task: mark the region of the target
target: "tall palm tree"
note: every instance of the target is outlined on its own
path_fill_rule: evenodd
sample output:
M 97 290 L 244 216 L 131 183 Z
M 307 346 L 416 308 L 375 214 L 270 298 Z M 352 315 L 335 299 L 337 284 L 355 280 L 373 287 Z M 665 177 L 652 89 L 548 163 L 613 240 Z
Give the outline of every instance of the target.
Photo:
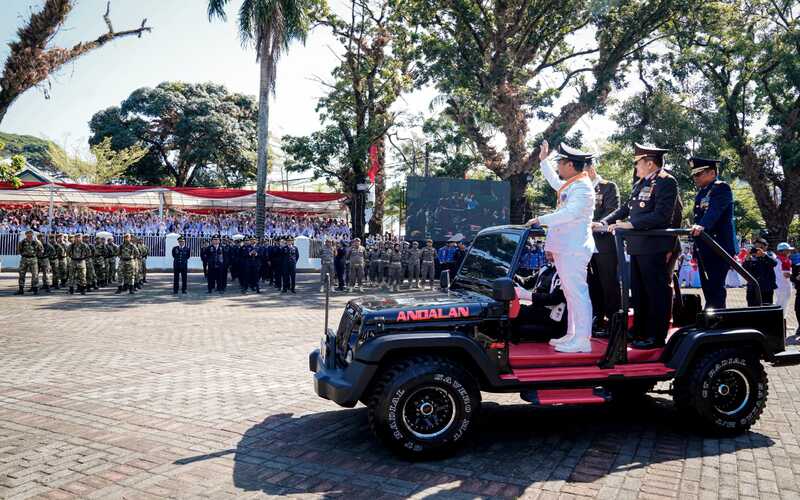
M 276 66 L 280 57 L 294 40 L 305 42 L 309 27 L 309 9 L 320 0 L 243 0 L 239 12 L 238 20 L 240 37 L 243 47 L 255 46 L 257 59 L 260 63 L 259 113 L 258 122 L 257 181 L 256 229 L 258 237 L 263 236 L 265 227 L 266 189 L 269 150 L 268 146 L 269 96 L 275 92 Z M 208 13 L 210 21 L 216 17 L 226 21 L 225 7 L 231 0 L 208 0 Z

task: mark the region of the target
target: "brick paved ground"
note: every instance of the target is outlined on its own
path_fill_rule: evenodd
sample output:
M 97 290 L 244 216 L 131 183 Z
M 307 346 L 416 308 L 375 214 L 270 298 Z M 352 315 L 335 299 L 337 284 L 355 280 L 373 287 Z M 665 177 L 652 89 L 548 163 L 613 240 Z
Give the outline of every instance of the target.
M 14 276 L 3 273 L 0 282 L 0 497 L 96 498 L 209 497 L 281 495 L 359 498 L 517 496 L 536 498 L 800 498 L 800 368 L 769 368 L 771 401 L 754 431 L 735 439 L 703 439 L 679 422 L 667 396 L 654 396 L 638 408 L 561 409 L 545 411 L 529 408 L 516 396 L 485 395 L 488 400 L 475 440 L 453 459 L 425 464 L 408 464 L 391 457 L 367 434 L 365 408 L 343 409 L 314 396 L 306 355 L 319 342 L 323 311 L 307 276 L 298 296 L 263 295 L 207 297 L 197 285 L 187 297 L 172 298 L 164 275 L 155 275 L 146 292 L 131 298 L 104 292 L 81 296 L 12 297 Z M 334 300 L 338 311 L 343 299 Z

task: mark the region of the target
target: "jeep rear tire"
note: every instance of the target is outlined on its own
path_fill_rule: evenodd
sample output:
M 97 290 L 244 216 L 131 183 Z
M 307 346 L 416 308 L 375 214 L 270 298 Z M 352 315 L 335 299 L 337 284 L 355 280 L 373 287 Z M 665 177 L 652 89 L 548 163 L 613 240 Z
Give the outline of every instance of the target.
M 383 372 L 373 388 L 368 407 L 368 417 L 370 429 L 391 450 L 407 458 L 419 460 L 445 456 L 455 450 L 464 440 L 473 427 L 480 407 L 480 394 L 477 382 L 463 369 L 446 358 L 429 356 L 421 356 L 398 362 Z
M 674 389 L 674 398 L 676 406 L 687 418 L 690 424 L 699 419 L 704 428 L 718 435 L 729 436 L 739 434 L 749 429 L 759 418 L 765 406 L 768 394 L 768 381 L 766 373 L 758 357 L 742 349 L 729 348 L 708 352 L 694 362 L 687 375 L 677 380 Z

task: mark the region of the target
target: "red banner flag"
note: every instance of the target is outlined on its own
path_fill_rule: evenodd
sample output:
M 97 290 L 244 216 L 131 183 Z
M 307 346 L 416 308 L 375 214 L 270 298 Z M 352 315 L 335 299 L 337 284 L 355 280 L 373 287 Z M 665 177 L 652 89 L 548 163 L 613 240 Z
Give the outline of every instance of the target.
M 375 182 L 375 178 L 379 170 L 380 166 L 378 156 L 378 147 L 375 143 L 370 146 L 369 152 L 370 160 L 370 168 L 368 172 L 368 176 L 372 184 L 376 183 Z

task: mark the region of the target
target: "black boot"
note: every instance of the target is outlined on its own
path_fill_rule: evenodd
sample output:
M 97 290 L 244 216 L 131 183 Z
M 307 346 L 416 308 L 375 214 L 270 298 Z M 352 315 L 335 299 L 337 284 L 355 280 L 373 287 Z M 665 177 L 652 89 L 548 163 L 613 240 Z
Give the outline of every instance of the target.
M 18 291 L 13 294 L 15 295 L 24 295 L 24 286 L 19 286 Z
M 129 289 L 129 294 L 135 294 L 135 287 L 131 286 L 129 286 L 128 291 Z
M 34 295 L 38 295 L 38 291 L 39 291 L 38 287 L 33 287 L 32 290 Z
M 74 294 L 74 288 L 75 287 L 71 286 L 70 285 L 68 293 L 70 294 Z
M 85 286 L 79 286 L 79 293 L 82 295 L 86 295 L 86 291 L 87 287 Z
M 119 294 L 123 291 L 123 287 L 122 286 L 118 286 L 117 290 L 116 290 L 115 294 Z

